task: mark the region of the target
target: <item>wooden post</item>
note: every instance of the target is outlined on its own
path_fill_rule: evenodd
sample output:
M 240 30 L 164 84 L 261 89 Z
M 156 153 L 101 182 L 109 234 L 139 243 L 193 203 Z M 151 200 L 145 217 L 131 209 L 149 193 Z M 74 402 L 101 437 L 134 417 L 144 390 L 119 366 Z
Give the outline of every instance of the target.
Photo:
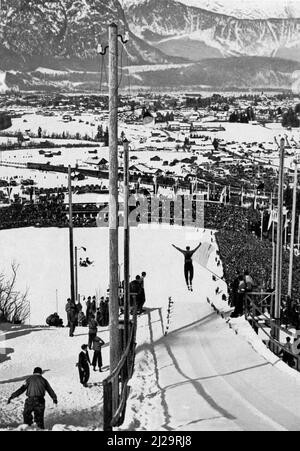
M 298 249 L 299 251 L 300 245 L 300 214 L 298 217 L 298 244 L 297 242 Z
M 78 249 L 76 245 L 75 248 L 75 262 L 74 266 L 75 272 L 75 298 L 77 302 L 78 300 Z
M 130 274 L 130 238 L 129 215 L 129 144 L 126 139 L 123 144 L 124 146 L 124 347 L 126 348 L 128 342 L 129 332 L 129 321 L 130 299 L 129 282 Z
M 280 160 L 279 179 L 278 202 L 278 215 L 277 238 L 276 265 L 275 297 L 274 319 L 277 326 L 280 326 L 281 308 L 281 300 L 282 278 L 282 257 L 283 251 L 282 247 L 283 235 L 283 211 L 284 169 L 285 147 L 285 141 L 283 137 L 280 142 Z M 280 332 L 278 327 L 274 327 L 272 333 L 273 331 L 273 337 L 278 341 L 280 337 Z
M 296 217 L 296 206 L 297 196 L 298 174 L 298 163 L 296 159 L 295 162 L 295 170 L 294 179 L 293 200 L 292 221 L 291 233 L 290 250 L 289 272 L 288 287 L 288 296 L 291 297 L 292 293 L 293 270 L 294 252 L 295 235 Z
M 112 373 L 118 364 L 120 357 L 119 330 L 119 304 L 118 293 L 119 289 L 118 270 L 118 29 L 116 24 L 112 23 L 109 27 L 109 151 L 110 155 L 109 168 L 109 280 L 110 294 L 109 299 L 110 335 L 110 370 Z M 113 403 L 115 407 L 116 398 L 117 394 L 115 385 L 114 383 L 112 389 Z
M 263 225 L 264 215 L 264 211 L 262 211 L 261 214 L 261 241 L 263 241 Z
M 275 287 L 275 269 L 276 255 L 275 236 L 275 230 L 274 221 L 272 221 L 272 268 L 271 287 L 273 291 Z
M 72 302 L 75 302 L 75 295 L 74 274 L 74 250 L 73 227 L 73 220 L 72 197 L 72 191 L 71 170 L 71 166 L 69 166 L 68 169 L 68 180 L 69 202 L 69 241 L 70 263 L 70 295 Z

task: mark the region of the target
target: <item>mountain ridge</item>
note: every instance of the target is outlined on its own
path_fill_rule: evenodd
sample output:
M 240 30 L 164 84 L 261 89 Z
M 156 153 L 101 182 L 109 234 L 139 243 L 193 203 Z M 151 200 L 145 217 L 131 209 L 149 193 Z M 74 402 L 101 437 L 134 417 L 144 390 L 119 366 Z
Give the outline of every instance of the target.
M 207 47 L 204 57 L 208 56 L 210 51 L 214 57 L 218 51 L 219 56 L 261 56 L 278 57 L 300 61 L 300 18 L 286 19 L 259 19 L 255 20 L 245 19 L 240 19 L 200 9 L 193 6 L 188 6 L 178 1 L 170 0 L 145 0 L 125 7 L 125 13 L 131 30 L 138 36 L 170 56 L 184 56 L 196 61 L 203 58 L 200 47 L 198 54 L 195 49 L 197 43 Z M 183 51 L 177 49 L 178 42 L 182 47 L 182 40 L 189 41 L 194 48 L 191 58 L 188 51 L 188 44 Z

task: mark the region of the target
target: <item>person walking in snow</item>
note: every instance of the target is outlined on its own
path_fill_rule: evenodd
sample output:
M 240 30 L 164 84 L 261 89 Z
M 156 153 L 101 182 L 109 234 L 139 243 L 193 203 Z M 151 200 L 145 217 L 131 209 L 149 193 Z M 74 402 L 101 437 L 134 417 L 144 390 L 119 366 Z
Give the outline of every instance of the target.
M 96 369 L 97 363 L 100 373 L 102 370 L 102 347 L 105 343 L 100 337 L 96 336 L 93 340 L 93 348 L 94 352 L 92 364 L 94 372 Z
M 34 369 L 33 375 L 28 378 L 25 383 L 22 387 L 12 394 L 8 400 L 8 405 L 14 399 L 26 392 L 27 399 L 26 399 L 23 412 L 23 418 L 24 424 L 31 426 L 33 423 L 33 413 L 34 415 L 34 420 L 37 425 L 39 429 L 44 429 L 45 398 L 46 391 L 52 399 L 55 405 L 57 402 L 57 397 L 55 393 L 51 387 L 48 381 L 42 376 L 43 372 L 41 368 L 38 367 Z
M 85 387 L 86 387 L 90 377 L 90 359 L 88 351 L 88 346 L 86 345 L 82 345 L 80 355 L 79 353 L 78 361 L 77 365 L 79 372 L 80 383 Z
M 173 247 L 184 255 L 184 274 L 187 286 L 190 291 L 193 291 L 192 282 L 193 282 L 194 272 L 193 262 L 192 258 L 194 254 L 200 247 L 202 243 L 200 241 L 200 244 L 193 250 L 191 250 L 189 246 L 185 248 L 187 250 L 183 250 L 173 244 Z

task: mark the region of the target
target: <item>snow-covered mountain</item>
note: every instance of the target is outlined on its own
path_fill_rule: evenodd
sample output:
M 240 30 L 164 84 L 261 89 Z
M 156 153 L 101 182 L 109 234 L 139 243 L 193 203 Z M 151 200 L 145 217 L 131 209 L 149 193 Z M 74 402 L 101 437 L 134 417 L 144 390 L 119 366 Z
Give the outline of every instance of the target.
M 49 0 L 2 0 L 0 14 L 0 69 L 31 68 L 48 65 L 72 68 L 99 68 L 99 59 L 96 51 L 98 42 L 107 43 L 107 27 L 113 21 L 118 23 L 120 32 L 130 31 L 121 5 L 118 0 Z M 135 64 L 172 62 L 170 58 L 148 44 L 131 33 L 129 42 L 124 51 L 124 61 Z
M 286 18 L 300 18 L 300 0 L 176 0 L 176 1 L 185 5 L 224 15 L 235 17 L 241 19 L 262 19 L 277 18 L 281 19 Z M 140 5 L 148 2 L 148 0 L 123 0 L 123 4 L 127 7 Z
M 176 0 L 188 6 L 196 7 L 217 13 L 235 17 L 241 19 L 264 19 L 277 18 L 281 19 L 286 18 L 300 18 L 300 0 Z
M 273 0 L 271 4 L 268 0 L 252 1 L 238 13 L 237 7 L 243 3 L 232 0 L 35 0 L 1 0 L 0 21 L 0 70 L 7 72 L 5 86 L 32 89 L 42 88 L 43 81 L 35 70 L 40 67 L 64 70 L 70 74 L 70 81 L 77 77 L 67 70 L 94 71 L 93 75 L 84 74 L 78 81 L 92 87 L 100 68 L 99 58 L 96 52 L 98 42 L 107 43 L 107 27 L 111 21 L 118 22 L 120 33 L 129 32 L 130 40 L 122 53 L 123 65 L 157 65 L 154 69 L 135 77 L 136 84 L 152 86 L 184 86 L 201 84 L 214 86 L 281 86 L 288 87 L 291 83 L 291 74 L 299 69 L 299 65 L 282 62 L 282 58 L 300 62 L 300 18 L 297 12 L 300 1 Z M 257 19 L 258 11 L 267 16 L 282 13 L 285 19 Z M 158 70 L 162 65 L 180 63 L 177 70 Z M 182 66 L 188 62 L 203 61 L 202 65 L 194 64 Z M 251 10 L 251 20 L 243 18 L 242 13 L 249 16 Z M 50 83 L 55 87 L 58 80 L 54 79 Z
M 300 60 L 300 1 L 293 1 L 289 2 L 276 0 L 271 2 L 264 0 L 260 2 L 263 8 L 261 15 L 269 16 L 272 12 L 278 15 L 282 14 L 287 16 L 289 7 L 293 8 L 293 18 L 253 18 L 259 15 L 259 0 L 249 1 L 249 7 L 243 9 L 244 1 L 186 0 L 175 1 L 171 0 L 130 0 L 125 9 L 128 22 L 131 29 L 135 34 L 169 55 L 184 56 L 194 60 L 199 60 L 206 58 L 237 56 L 264 56 Z M 251 11 L 251 20 L 225 15 L 234 12 L 239 15 L 249 16 Z M 200 9 L 199 5 L 213 8 L 214 5 L 217 12 L 206 9 Z M 240 14 L 236 8 L 241 3 Z M 276 11 L 276 4 L 282 7 Z M 189 6 L 195 4 L 199 6 Z

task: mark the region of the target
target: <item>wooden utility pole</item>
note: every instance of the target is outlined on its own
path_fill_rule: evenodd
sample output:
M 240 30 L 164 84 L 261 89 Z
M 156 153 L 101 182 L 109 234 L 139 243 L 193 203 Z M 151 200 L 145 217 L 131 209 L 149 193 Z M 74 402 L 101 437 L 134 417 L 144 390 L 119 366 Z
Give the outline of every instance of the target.
M 282 278 L 282 257 L 283 251 L 282 247 L 283 235 L 283 205 L 284 183 L 284 169 L 285 147 L 285 141 L 283 137 L 280 142 L 280 158 L 279 179 L 278 202 L 278 215 L 277 238 L 276 265 L 275 295 L 275 303 L 274 314 L 275 324 L 280 327 L 281 309 L 281 300 Z M 273 331 L 273 337 L 278 341 L 280 337 L 280 332 L 279 327 L 274 327 L 272 333 Z
M 75 293 L 74 272 L 74 250 L 73 227 L 73 219 L 72 196 L 72 189 L 71 170 L 71 166 L 69 166 L 68 169 L 68 182 L 69 204 L 69 241 L 70 263 L 70 293 L 71 301 L 75 303 Z
M 118 254 L 118 28 L 116 24 L 112 23 L 109 27 L 109 152 L 110 156 L 109 160 L 109 285 L 110 289 L 109 304 L 110 330 L 110 368 L 111 374 L 117 366 L 121 356 L 119 333 L 119 301 L 118 297 L 119 293 Z M 119 387 L 113 387 L 113 406 L 117 398 L 115 390 Z
M 78 300 L 78 249 L 76 245 L 75 248 L 75 262 L 74 266 L 75 274 L 75 298 L 77 302 Z
M 272 268 L 271 285 L 271 289 L 274 290 L 275 286 L 275 270 L 276 254 L 275 235 L 275 228 L 274 221 L 272 221 Z M 272 208 L 273 210 L 273 207 Z M 272 215 L 272 212 L 271 213 Z
M 293 270 L 294 252 L 295 237 L 296 215 L 296 206 L 297 196 L 298 174 L 298 161 L 296 158 L 295 163 L 294 185 L 293 194 L 293 200 L 292 221 L 291 231 L 290 252 L 289 272 L 288 287 L 288 296 L 291 297 L 292 293 Z
M 298 240 L 297 244 L 298 250 L 299 252 L 300 246 L 300 214 L 298 217 Z
M 130 272 L 130 239 L 129 216 L 129 144 L 126 139 L 123 144 L 124 146 L 124 346 L 125 348 L 128 342 L 129 332 L 129 321 L 130 299 L 130 290 L 129 286 Z

